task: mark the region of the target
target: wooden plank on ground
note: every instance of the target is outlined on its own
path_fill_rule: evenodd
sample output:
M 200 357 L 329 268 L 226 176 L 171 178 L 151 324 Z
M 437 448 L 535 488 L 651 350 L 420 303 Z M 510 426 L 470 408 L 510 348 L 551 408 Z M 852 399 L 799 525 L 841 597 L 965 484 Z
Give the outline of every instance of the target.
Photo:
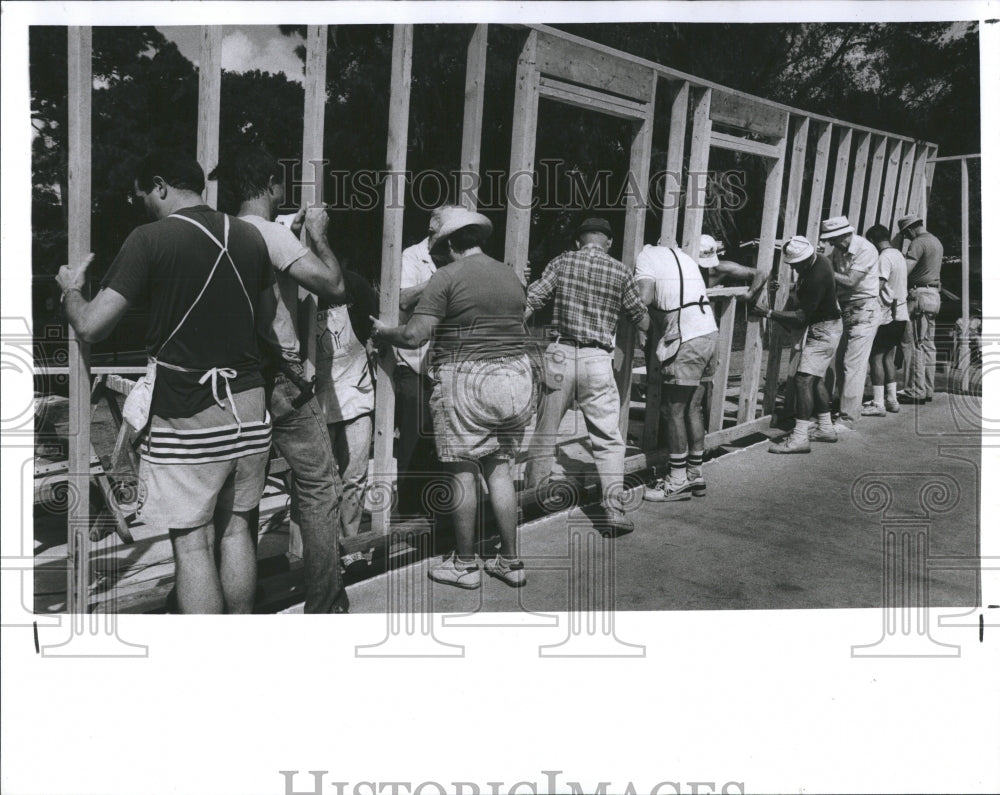
M 73 329 L 68 328 L 69 383 L 70 404 L 68 442 L 68 470 L 70 494 L 67 511 L 67 553 L 69 560 L 67 575 L 67 610 L 72 614 L 84 615 L 87 611 L 90 580 L 90 545 L 89 530 L 91 511 L 90 497 L 91 421 L 90 400 L 91 382 L 88 368 L 89 346 L 78 339 Z M 68 258 L 71 263 L 81 263 L 91 251 L 91 205 L 92 183 L 91 165 L 92 91 L 92 31 L 90 27 L 69 27 L 68 32 L 68 92 L 67 96 L 68 176 L 67 218 L 68 224 Z
M 644 101 L 650 96 L 654 82 L 655 73 L 653 69 L 619 56 L 555 36 L 548 32 L 532 31 L 532 35 L 537 36 L 537 66 L 540 73 L 570 81 L 587 87 Z
M 504 250 L 505 261 L 523 281 L 528 260 L 531 218 L 531 207 L 534 184 L 534 159 L 538 120 L 539 72 L 536 63 L 536 54 L 539 34 L 533 31 L 528 34 L 517 64 L 510 167 L 508 174 L 508 204 L 506 236 Z
M 683 250 L 697 261 L 702 228 L 707 189 L 707 176 L 709 161 L 711 134 L 710 108 L 711 104 L 711 89 L 699 89 L 692 90 L 692 126 L 683 229 Z
M 757 270 L 770 276 L 773 266 L 778 221 L 780 212 L 786 143 L 784 134 L 777 147 L 781 154 L 779 158 L 769 162 L 765 186 L 763 210 L 758 251 Z M 743 369 L 737 415 L 738 424 L 755 419 L 763 356 L 763 344 L 761 317 L 748 313 L 743 360 Z M 780 358 L 780 349 L 777 353 Z
M 218 164 L 221 97 L 221 76 L 222 30 L 220 26 L 201 26 L 201 38 L 199 56 L 199 81 L 197 141 L 197 159 L 207 175 Z M 218 187 L 216 180 L 206 180 L 205 201 L 211 207 L 216 208 Z
M 850 191 L 850 201 L 847 213 L 848 221 L 857 226 L 862 226 L 862 213 L 865 183 L 868 167 L 868 158 L 871 141 L 871 133 L 860 131 L 854 155 L 854 167 Z
M 848 127 L 839 127 L 838 132 L 838 138 L 836 154 L 834 176 L 829 211 L 831 216 L 837 216 L 843 214 L 848 173 L 851 163 L 852 130 Z
M 655 104 L 656 82 L 654 78 L 643 120 L 635 125 L 631 147 L 629 171 L 629 187 L 626 197 L 626 211 L 622 242 L 622 261 L 628 273 L 633 273 L 637 257 L 643 246 L 649 182 Z M 620 406 L 619 424 L 623 440 L 627 442 L 632 366 L 636 334 L 635 326 L 624 314 L 620 319 L 616 343 L 615 360 L 620 363 L 615 375 L 619 392 Z
M 459 196 L 458 202 L 468 209 L 475 211 L 477 207 L 480 176 L 482 130 L 485 92 L 488 32 L 488 25 L 480 24 L 474 27 L 467 50 L 464 114 L 463 118 Z
M 812 174 L 809 207 L 806 226 L 805 236 L 815 244 L 818 239 L 821 225 L 824 215 L 824 209 L 823 205 L 831 145 L 832 133 L 832 124 L 820 122 L 819 131 Z
M 413 45 L 413 25 L 394 25 L 389 106 L 389 127 L 385 170 L 391 175 L 385 186 L 380 288 L 380 318 L 390 327 L 398 324 L 401 260 L 404 210 L 402 177 L 406 169 Z M 390 489 L 394 479 L 393 464 L 393 446 L 395 422 L 395 395 L 392 388 L 393 380 L 394 352 L 390 346 L 383 346 L 380 357 L 374 421 L 374 461 L 373 488 Z M 372 530 L 381 533 L 388 531 L 392 501 L 385 499 L 372 514 Z
M 905 213 L 908 203 L 916 152 L 916 145 L 911 142 L 903 142 L 903 151 L 898 182 L 891 219 L 892 224 Z M 888 225 L 890 232 L 892 231 L 892 226 Z M 865 230 L 859 230 L 862 234 Z
M 720 319 L 719 328 L 718 363 L 713 380 L 712 396 L 709 417 L 708 432 L 715 431 L 723 428 L 725 402 L 732 355 L 732 343 L 735 326 L 735 316 L 737 300 L 734 296 L 723 299 L 723 307 Z
M 868 229 L 877 222 L 885 157 L 887 148 L 887 140 L 885 136 L 874 136 L 875 144 L 872 159 L 871 167 L 868 174 L 868 184 L 865 204 L 863 229 Z
M 781 109 L 759 102 L 754 101 L 744 96 L 719 91 L 713 93 L 711 108 L 711 120 L 715 122 L 772 138 L 779 139 L 784 135 L 788 114 Z
M 889 142 L 885 176 L 883 182 L 879 216 L 879 223 L 890 229 L 892 223 L 892 217 L 894 206 L 897 182 L 902 154 L 902 146 L 903 142 L 899 139 L 894 139 Z

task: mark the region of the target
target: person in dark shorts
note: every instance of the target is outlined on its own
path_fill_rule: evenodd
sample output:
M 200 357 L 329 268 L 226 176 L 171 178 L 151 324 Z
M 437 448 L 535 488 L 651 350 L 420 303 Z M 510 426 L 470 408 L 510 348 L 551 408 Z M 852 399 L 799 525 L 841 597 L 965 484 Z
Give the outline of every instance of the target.
M 177 603 L 182 613 L 251 613 L 256 585 L 256 552 L 247 518 L 260 502 L 271 439 L 257 339 L 258 323 L 274 315 L 273 275 L 264 240 L 251 225 L 212 209 L 203 203 L 204 172 L 194 159 L 168 151 L 155 151 L 141 160 L 135 171 L 133 200 L 141 202 L 156 222 L 136 228 L 126 239 L 92 302 L 82 296 L 87 261 L 78 267 L 63 266 L 58 274 L 68 321 L 85 342 L 106 338 L 130 305 L 145 305 L 149 311 L 146 344 L 149 356 L 147 375 L 132 392 L 138 396 L 152 394 L 146 411 L 139 411 L 145 435 L 141 448 L 140 485 L 146 491 L 138 512 L 144 522 L 168 529 L 175 558 Z M 126 417 L 137 416 L 127 405 Z
M 907 309 L 907 278 L 906 263 L 901 252 L 891 245 L 890 231 L 882 225 L 873 225 L 864 235 L 879 251 L 878 263 L 880 286 L 880 299 L 883 309 L 883 316 L 874 341 L 869 362 L 874 399 L 862 407 L 861 416 L 885 416 L 887 411 L 894 413 L 899 411 L 895 359 L 897 347 L 901 344 L 909 315 Z
M 794 429 L 788 437 L 769 446 L 769 452 L 779 454 L 810 453 L 811 441 L 836 442 L 838 438 L 830 415 L 830 396 L 823 378 L 835 357 L 843 331 L 840 308 L 837 299 L 837 288 L 831 261 L 815 251 L 814 246 L 803 236 L 794 236 L 783 245 L 783 258 L 798 274 L 797 291 L 798 309 L 791 311 L 751 308 L 752 313 L 776 320 L 791 329 L 806 329 L 799 365 L 795 377 L 796 399 L 796 416 Z M 819 427 L 810 433 L 810 418 L 815 410 Z
M 373 317 L 373 340 L 414 349 L 433 337 L 431 377 L 434 384 L 431 404 L 438 457 L 452 477 L 451 502 L 457 549 L 447 560 L 428 571 L 431 580 L 467 589 L 479 588 L 481 577 L 475 545 L 479 473 L 485 477 L 500 534 L 500 553 L 484 565 L 487 573 L 516 588 L 526 583 L 524 566 L 518 554 L 516 529 L 518 504 L 511 470 L 535 407 L 533 368 L 528 353 L 529 338 L 523 322 L 526 299 L 524 287 L 512 269 L 482 253 L 481 246 L 493 229 L 489 220 L 480 214 L 458 207 L 445 209 L 429 242 L 431 252 L 445 253 L 448 264 L 434 272 L 406 326 L 388 327 Z

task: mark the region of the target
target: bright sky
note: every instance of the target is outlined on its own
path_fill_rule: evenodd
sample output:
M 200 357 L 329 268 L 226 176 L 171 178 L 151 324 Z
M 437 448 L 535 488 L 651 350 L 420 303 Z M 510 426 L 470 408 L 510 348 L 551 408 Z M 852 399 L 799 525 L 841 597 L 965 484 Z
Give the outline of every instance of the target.
M 283 36 L 277 26 L 269 25 L 254 26 L 224 26 L 223 31 L 222 54 L 222 68 L 227 71 L 242 72 L 257 69 L 274 73 L 283 72 L 291 80 L 303 82 L 303 64 L 294 52 L 295 48 L 304 42 L 299 35 Z M 162 26 L 158 28 L 167 39 L 175 42 L 183 55 L 197 65 L 199 59 L 201 26 Z

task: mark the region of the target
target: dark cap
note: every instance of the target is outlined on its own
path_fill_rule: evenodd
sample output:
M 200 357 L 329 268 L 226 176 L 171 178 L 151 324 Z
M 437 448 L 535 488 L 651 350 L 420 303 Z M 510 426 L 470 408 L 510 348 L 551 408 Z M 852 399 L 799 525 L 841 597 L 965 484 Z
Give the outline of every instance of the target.
M 588 218 L 579 226 L 576 232 L 577 237 L 587 232 L 597 232 L 605 234 L 609 238 L 613 237 L 610 223 L 606 220 L 601 218 Z

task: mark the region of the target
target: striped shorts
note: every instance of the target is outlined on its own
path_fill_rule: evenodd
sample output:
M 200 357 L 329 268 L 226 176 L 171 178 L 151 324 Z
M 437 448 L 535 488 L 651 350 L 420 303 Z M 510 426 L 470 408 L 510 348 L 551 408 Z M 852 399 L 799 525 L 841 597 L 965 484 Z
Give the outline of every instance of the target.
M 182 418 L 163 418 L 153 415 L 148 435 L 141 448 L 139 503 L 138 515 L 146 524 L 169 529 L 187 529 L 209 524 L 218 507 L 243 513 L 258 506 L 263 490 L 271 440 L 271 425 L 265 409 L 264 389 L 259 387 L 232 395 L 242 425 L 237 421 L 227 401 L 225 407 L 213 405 L 193 416 Z

